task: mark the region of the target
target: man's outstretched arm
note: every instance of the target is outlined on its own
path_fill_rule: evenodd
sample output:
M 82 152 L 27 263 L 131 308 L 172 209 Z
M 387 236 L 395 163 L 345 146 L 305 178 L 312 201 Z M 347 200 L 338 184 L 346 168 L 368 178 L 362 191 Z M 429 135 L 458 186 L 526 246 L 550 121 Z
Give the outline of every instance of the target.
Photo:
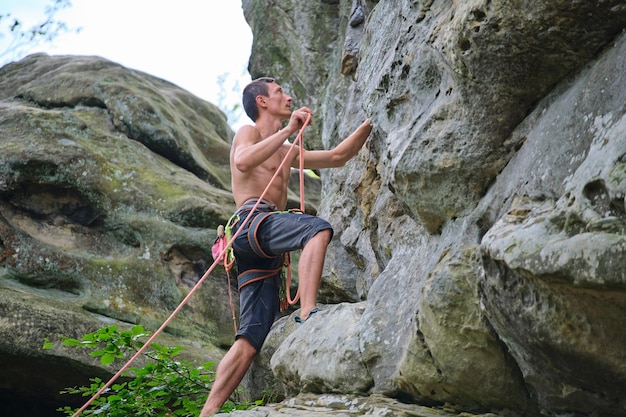
M 356 155 L 363 146 L 370 134 L 372 126 L 367 118 L 360 126 L 338 145 L 331 150 L 305 151 L 304 156 L 304 168 L 309 169 L 332 168 L 344 166 L 350 159 Z M 297 157 L 291 165 L 297 168 L 299 163 Z

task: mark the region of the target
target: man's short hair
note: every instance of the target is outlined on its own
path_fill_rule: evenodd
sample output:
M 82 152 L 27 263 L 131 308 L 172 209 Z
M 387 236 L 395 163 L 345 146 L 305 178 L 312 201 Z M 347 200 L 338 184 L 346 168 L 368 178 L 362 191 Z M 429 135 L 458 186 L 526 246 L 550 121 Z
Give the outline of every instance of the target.
M 256 97 L 260 95 L 268 97 L 269 92 L 267 84 L 275 82 L 275 78 L 265 77 L 261 77 L 252 81 L 244 88 L 242 96 L 242 101 L 245 112 L 251 120 L 255 122 L 259 114 L 256 102 Z

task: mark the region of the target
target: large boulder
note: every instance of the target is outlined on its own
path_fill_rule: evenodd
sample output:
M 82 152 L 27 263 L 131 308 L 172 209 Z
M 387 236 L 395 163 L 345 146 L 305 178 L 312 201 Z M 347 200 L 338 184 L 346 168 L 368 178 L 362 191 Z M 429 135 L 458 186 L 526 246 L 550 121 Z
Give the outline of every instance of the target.
M 136 323 L 153 332 L 163 323 L 212 264 L 211 249 L 217 225 L 226 221 L 234 209 L 229 183 L 228 156 L 232 132 L 218 108 L 167 82 L 97 57 L 48 56 L 40 53 L 0 68 L 0 312 L 0 354 L 11 367 L 26 360 L 39 365 L 11 370 L 15 378 L 5 379 L 3 388 L 12 393 L 33 380 L 46 387 L 34 392 L 55 396 L 59 389 L 76 384 L 75 372 L 67 372 L 68 377 L 48 378 L 62 366 L 83 369 L 78 375 L 108 375 L 115 367 L 101 367 L 94 357 L 57 347 L 44 352 L 41 348 L 45 337 L 55 341 L 58 335 L 77 337 L 113 323 L 123 329 Z M 233 327 L 229 312 L 228 285 L 223 267 L 218 267 L 168 326 L 161 340 L 170 344 L 186 346 L 185 355 L 199 362 L 220 360 L 222 349 L 233 342 Z
M 611 415 L 624 413 L 626 402 L 623 388 L 626 384 L 626 334 L 623 329 L 626 310 L 626 298 L 622 295 L 626 280 L 626 212 L 624 201 L 626 190 L 626 121 L 624 105 L 626 101 L 626 73 L 613 70 L 626 65 L 626 42 L 622 39 L 596 62 L 584 70 L 565 88 L 560 88 L 540 105 L 542 115 L 519 131 L 528 139 L 516 158 L 503 170 L 502 179 L 520 172 L 533 172 L 535 178 L 550 178 L 552 193 L 540 196 L 525 184 L 512 200 L 508 209 L 483 237 L 481 247 L 485 272 L 481 290 L 490 320 L 519 366 L 538 403 L 545 409 L 572 409 L 588 413 L 600 410 Z M 498 178 L 493 191 L 511 186 Z

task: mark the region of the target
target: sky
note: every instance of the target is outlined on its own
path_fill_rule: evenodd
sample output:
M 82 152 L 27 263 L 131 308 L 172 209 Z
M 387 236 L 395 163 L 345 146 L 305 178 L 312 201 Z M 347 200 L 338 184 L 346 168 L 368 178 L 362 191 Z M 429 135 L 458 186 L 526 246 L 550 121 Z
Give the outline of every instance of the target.
M 80 33 L 68 33 L 58 37 L 50 44 L 43 43 L 25 52 L 30 53 L 45 52 L 51 55 L 98 55 L 127 67 L 139 70 L 171 82 L 205 100 L 217 105 L 229 115 L 229 123 L 234 130 L 250 121 L 239 108 L 235 113 L 232 109 L 241 102 L 241 91 L 250 79 L 247 68 L 252 42 L 252 33 L 244 18 L 240 0 L 71 0 L 71 7 L 62 10 L 55 15 L 55 19 L 65 22 L 71 28 L 81 28 Z M 53 4 L 53 0 L 0 0 L 0 16 L 10 13 L 12 18 L 17 18 L 27 27 L 45 21 L 44 9 Z M 0 52 L 5 50 L 10 40 L 8 26 L 9 19 L 0 21 Z

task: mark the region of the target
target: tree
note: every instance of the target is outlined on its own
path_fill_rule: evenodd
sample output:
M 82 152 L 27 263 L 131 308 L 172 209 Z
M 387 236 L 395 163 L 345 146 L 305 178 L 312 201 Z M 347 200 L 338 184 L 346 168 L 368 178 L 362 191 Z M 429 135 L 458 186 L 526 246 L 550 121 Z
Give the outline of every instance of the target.
M 244 75 L 247 70 L 244 66 L 239 78 L 231 73 L 223 73 L 217 77 L 217 83 L 219 88 L 217 101 L 217 105 L 220 109 L 227 117 L 228 124 L 232 127 L 236 125 L 241 120 L 243 112 L 243 108 L 239 103 L 240 99 L 237 95 L 233 95 L 234 92 L 242 91 L 239 81 Z
M 41 43 L 50 43 L 59 36 L 71 32 L 79 33 L 82 28 L 70 28 L 65 22 L 61 21 L 56 18 L 57 13 L 62 10 L 68 8 L 72 5 L 70 0 L 50 0 L 51 4 L 45 6 L 43 21 L 28 27 L 18 17 L 14 16 L 9 12 L 0 14 L 0 39 L 10 36 L 10 41 L 4 50 L 0 52 L 0 65 L 20 58 L 27 52 Z

